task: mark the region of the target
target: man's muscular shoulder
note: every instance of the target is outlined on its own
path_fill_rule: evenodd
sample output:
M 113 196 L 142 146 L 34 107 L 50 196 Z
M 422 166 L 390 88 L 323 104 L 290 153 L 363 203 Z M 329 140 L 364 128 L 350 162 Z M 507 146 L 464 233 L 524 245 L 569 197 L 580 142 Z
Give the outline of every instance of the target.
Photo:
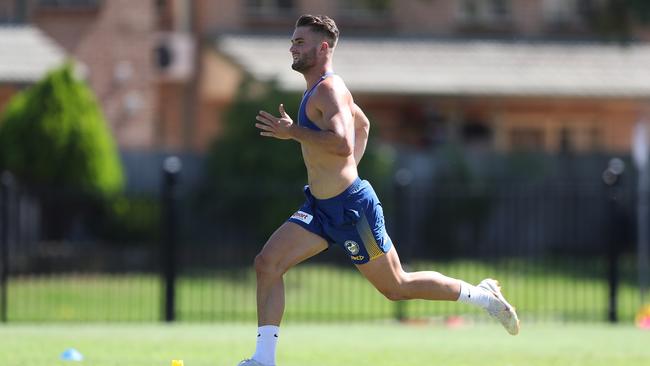
M 314 98 L 316 102 L 316 106 L 322 108 L 317 108 L 321 110 L 323 107 L 327 107 L 329 103 L 338 104 L 345 104 L 352 103 L 352 96 L 344 82 L 339 76 L 335 75 L 327 78 L 319 84 L 312 98 Z

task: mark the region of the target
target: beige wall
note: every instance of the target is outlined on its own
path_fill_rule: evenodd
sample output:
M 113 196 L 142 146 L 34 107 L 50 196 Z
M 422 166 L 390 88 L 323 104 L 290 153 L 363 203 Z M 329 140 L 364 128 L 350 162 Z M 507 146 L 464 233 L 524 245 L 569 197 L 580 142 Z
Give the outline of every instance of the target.
M 184 128 L 184 107 L 183 105 L 185 89 L 181 86 L 169 83 L 161 83 L 158 88 L 158 94 L 156 128 L 156 140 L 159 146 L 171 150 L 181 151 L 186 145 L 186 140 Z
M 206 49 L 202 56 L 201 60 L 203 73 L 198 86 L 199 93 L 197 122 L 197 126 L 192 144 L 200 151 L 204 151 L 209 146 L 211 142 L 221 132 L 223 113 L 234 99 L 243 78 L 240 70 L 213 49 Z
M 514 128 L 528 127 L 537 128 L 544 132 L 545 140 L 545 149 L 551 151 L 559 151 L 562 129 L 570 130 L 571 144 L 574 150 L 580 152 L 595 150 L 601 150 L 625 153 L 629 151 L 633 125 L 635 124 L 643 108 L 644 102 L 640 100 L 593 99 L 589 100 L 572 99 L 539 99 L 525 102 L 515 101 L 507 104 L 501 117 L 502 125 L 502 132 L 507 133 Z M 506 140 L 505 144 L 501 148 L 507 149 L 511 148 L 515 142 Z
M 444 133 L 446 141 L 463 141 L 459 131 L 464 122 L 472 118 L 482 121 L 493 133 L 487 145 L 501 151 L 508 151 L 520 149 L 556 152 L 561 151 L 563 134 L 567 134 L 571 152 L 582 153 L 593 151 L 603 151 L 629 153 L 633 127 L 642 115 L 647 112 L 650 100 L 585 98 L 515 98 L 431 97 L 375 96 L 355 95 L 355 100 L 371 118 L 373 135 L 387 142 L 413 147 L 427 148 L 434 137 L 428 132 L 433 126 Z M 441 117 L 439 122 L 428 121 L 427 111 L 434 111 Z M 541 137 L 541 146 L 535 146 L 530 140 L 531 135 Z M 432 124 L 442 123 L 436 127 Z
M 471 110 L 485 116 L 485 120 L 494 132 L 492 143 L 495 148 L 502 151 L 507 151 L 519 149 L 539 149 L 558 153 L 562 148 L 563 135 L 568 136 L 569 150 L 579 153 L 593 151 L 629 152 L 632 130 L 647 102 L 642 100 L 587 98 L 512 98 L 498 98 L 476 99 L 463 104 L 461 112 Z M 531 134 L 541 136 L 541 146 L 537 146 L 528 138 Z M 449 104 L 443 108 L 449 110 Z

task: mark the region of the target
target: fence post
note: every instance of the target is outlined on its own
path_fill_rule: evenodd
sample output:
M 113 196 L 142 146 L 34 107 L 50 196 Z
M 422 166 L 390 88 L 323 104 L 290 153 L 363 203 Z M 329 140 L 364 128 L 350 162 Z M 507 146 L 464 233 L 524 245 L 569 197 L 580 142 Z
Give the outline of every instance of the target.
M 0 226 L 1 230 L 0 235 L 0 322 L 7 322 L 7 285 L 9 277 L 9 223 L 10 221 L 9 216 L 11 191 L 13 180 L 12 175 L 8 172 L 3 172 L 0 178 Z
M 609 161 L 609 164 L 602 177 L 604 182 L 608 187 L 608 208 L 610 220 L 609 226 L 610 226 L 607 246 L 608 268 L 609 297 L 608 308 L 608 320 L 613 323 L 618 322 L 618 303 L 617 299 L 619 283 L 619 261 L 620 253 L 619 242 L 622 238 L 621 231 L 620 213 L 618 191 L 618 186 L 624 171 L 625 165 L 621 159 L 614 158 Z
M 407 191 L 413 179 L 413 172 L 406 168 L 402 168 L 396 172 L 394 179 L 393 191 L 395 216 L 393 215 L 395 221 L 393 226 L 395 227 L 394 238 L 401 242 L 402 248 L 405 248 L 401 252 L 402 262 L 402 266 L 405 271 L 410 271 L 409 264 L 412 259 L 413 250 L 412 243 L 406 243 L 406 237 L 407 227 L 410 219 L 409 214 L 409 207 Z M 405 321 L 408 317 L 406 307 L 406 301 L 396 301 L 394 307 L 394 318 L 399 321 Z
M 639 121 L 635 127 L 633 135 L 632 152 L 633 160 L 638 170 L 637 195 L 637 262 L 638 280 L 640 292 L 640 304 L 643 306 L 646 300 L 646 293 L 648 289 L 648 283 L 650 276 L 650 231 L 648 224 L 650 221 L 650 164 L 649 160 L 650 156 L 650 125 L 648 119 Z
M 175 320 L 175 287 L 177 271 L 177 228 L 178 224 L 177 207 L 177 188 L 178 180 L 182 167 L 182 162 L 178 157 L 172 156 L 165 159 L 163 165 L 163 182 L 161 199 L 162 201 L 162 251 L 161 255 L 162 263 L 162 274 L 165 286 L 164 297 L 164 321 L 171 322 Z

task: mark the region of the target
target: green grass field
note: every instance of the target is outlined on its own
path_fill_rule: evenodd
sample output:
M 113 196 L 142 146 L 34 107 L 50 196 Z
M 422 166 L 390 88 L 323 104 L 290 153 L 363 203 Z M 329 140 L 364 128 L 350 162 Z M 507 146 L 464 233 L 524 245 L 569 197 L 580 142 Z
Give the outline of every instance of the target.
M 278 351 L 278 366 L 399 366 L 434 365 L 457 366 L 557 366 L 641 366 L 650 364 L 650 332 L 636 329 L 630 326 L 584 325 L 523 325 L 522 334 L 513 338 L 495 324 L 472 326 L 451 329 L 441 325 L 411 326 L 389 323 L 323 324 L 292 323 L 283 326 Z M 172 359 L 183 359 L 185 366 L 235 366 L 242 358 L 251 354 L 255 345 L 255 324 L 215 324 L 197 325 L 128 325 L 120 324 L 100 325 L 0 325 L 0 364 L 4 366 L 62 366 L 75 364 L 98 366 L 169 366 Z M 77 348 L 85 357 L 83 362 L 60 361 L 60 354 L 69 347 Z
M 12 277 L 9 282 L 8 299 L 8 317 L 10 321 L 132 321 L 139 322 L 160 320 L 162 282 L 158 276 L 138 274 L 116 275 L 70 275 Z M 608 288 L 604 266 L 594 263 L 578 268 L 570 264 L 509 262 L 494 264 L 461 261 L 446 263 L 430 263 L 415 265 L 413 269 L 434 269 L 443 273 L 475 283 L 489 275 L 502 281 L 505 295 L 518 309 L 522 319 L 550 321 L 602 321 L 606 319 L 608 299 Z M 388 301 L 380 294 L 352 267 L 339 267 L 311 264 L 305 264 L 292 269 L 286 276 L 287 320 L 308 321 L 380 320 L 393 318 L 399 310 L 408 318 L 444 317 L 461 314 L 482 316 L 481 312 L 469 307 L 445 302 L 410 301 L 399 304 Z M 177 308 L 179 320 L 188 321 L 255 321 L 255 282 L 252 267 L 180 276 L 177 286 Z M 622 282 L 619 294 L 619 315 L 622 322 L 631 323 L 639 306 L 638 289 L 627 282 Z

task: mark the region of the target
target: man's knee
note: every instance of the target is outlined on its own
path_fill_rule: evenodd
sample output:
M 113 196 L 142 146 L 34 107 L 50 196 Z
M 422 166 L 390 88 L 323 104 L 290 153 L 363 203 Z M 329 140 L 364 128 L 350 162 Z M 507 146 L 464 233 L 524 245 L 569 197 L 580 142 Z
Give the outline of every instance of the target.
M 258 277 L 276 277 L 281 276 L 285 272 L 281 269 L 277 260 L 271 255 L 263 251 L 258 253 L 254 260 L 254 266 L 256 273 Z

